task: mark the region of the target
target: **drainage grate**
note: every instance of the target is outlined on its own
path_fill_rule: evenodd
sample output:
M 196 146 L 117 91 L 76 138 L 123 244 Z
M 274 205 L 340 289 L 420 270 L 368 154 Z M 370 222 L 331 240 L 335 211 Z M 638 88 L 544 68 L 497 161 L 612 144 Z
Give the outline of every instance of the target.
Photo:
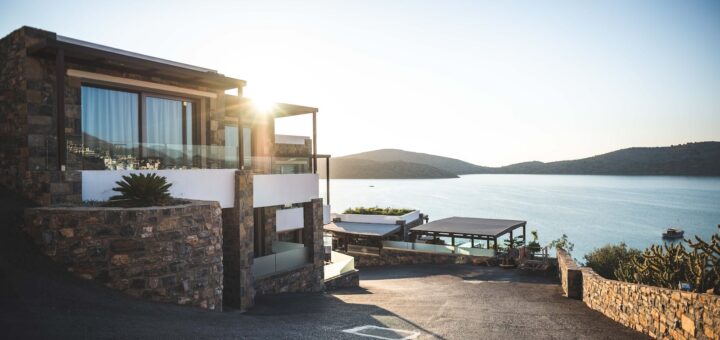
M 420 334 L 419 332 L 388 328 L 369 325 L 343 330 L 343 332 L 368 337 L 387 340 L 406 340 L 413 339 L 417 338 Z

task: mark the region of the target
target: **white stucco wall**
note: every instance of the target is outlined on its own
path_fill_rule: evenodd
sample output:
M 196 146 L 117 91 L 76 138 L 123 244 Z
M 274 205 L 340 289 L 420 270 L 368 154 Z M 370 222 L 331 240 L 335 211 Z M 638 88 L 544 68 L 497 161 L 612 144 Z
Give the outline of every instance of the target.
M 399 221 L 404 221 L 407 223 L 417 220 L 420 216 L 420 210 L 415 210 L 411 212 L 401 216 L 372 215 L 352 214 L 332 214 L 332 218 L 340 218 L 344 222 L 368 223 L 377 224 L 395 224 Z
M 169 188 L 172 197 L 214 201 L 218 201 L 223 209 L 234 207 L 235 169 L 193 169 L 191 170 L 90 170 L 82 171 L 82 199 L 104 201 L 117 194 L 111 189 L 117 186 L 114 182 L 122 180 L 122 176 L 132 173 L 155 173 L 160 176 L 164 176 L 173 185 Z
M 292 208 L 290 209 L 280 209 L 276 210 L 276 231 L 280 232 L 292 230 L 301 229 L 304 227 L 304 208 Z
M 253 207 L 263 207 L 299 203 L 308 202 L 315 198 L 319 198 L 319 176 L 316 174 L 272 174 L 268 175 L 254 175 L 253 180 Z

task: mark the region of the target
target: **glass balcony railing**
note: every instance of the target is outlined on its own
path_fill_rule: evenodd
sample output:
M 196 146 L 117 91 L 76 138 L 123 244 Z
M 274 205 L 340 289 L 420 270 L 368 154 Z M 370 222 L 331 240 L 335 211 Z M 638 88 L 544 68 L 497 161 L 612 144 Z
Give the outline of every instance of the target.
M 284 272 L 299 268 L 310 263 L 310 256 L 309 249 L 302 244 L 285 242 L 274 241 L 272 247 L 274 254 L 255 258 L 253 262 L 252 270 L 255 279 L 263 278 L 277 273 Z
M 397 241 L 383 241 L 383 248 L 409 250 L 429 252 L 434 253 L 467 255 L 474 256 L 491 257 L 495 255 L 495 251 L 491 249 L 469 248 L 447 245 L 436 245 L 432 244 L 416 243 Z
M 154 170 L 177 169 L 240 169 L 242 164 L 243 169 L 251 169 L 260 173 L 277 174 L 288 174 L 311 173 L 311 157 L 284 157 L 262 156 L 243 157 L 243 163 L 240 162 L 240 148 L 215 145 L 156 144 L 150 143 L 124 144 L 97 143 L 93 144 L 80 144 L 67 142 L 67 155 L 70 164 L 81 164 L 81 170 Z

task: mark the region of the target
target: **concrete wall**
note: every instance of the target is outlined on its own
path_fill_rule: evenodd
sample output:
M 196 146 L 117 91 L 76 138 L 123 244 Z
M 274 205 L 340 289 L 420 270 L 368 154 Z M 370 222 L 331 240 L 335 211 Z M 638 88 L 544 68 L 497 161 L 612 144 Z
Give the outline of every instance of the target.
M 309 202 L 314 199 L 319 197 L 319 178 L 317 174 L 256 174 L 253 183 L 253 203 L 255 208 L 283 205 L 288 204 Z
M 581 297 L 587 306 L 628 327 L 658 339 L 672 338 L 677 339 L 720 339 L 720 296 L 679 291 L 663 288 L 605 279 L 597 274 L 591 268 L 581 267 Z M 573 276 L 561 272 L 578 268 L 567 252 L 558 249 L 558 259 L 562 280 L 566 281 Z M 570 291 L 575 290 L 574 283 L 568 281 L 562 283 Z
M 95 281 L 133 296 L 151 300 L 191 305 L 207 309 L 222 310 L 223 269 L 222 256 L 222 238 L 220 208 L 216 202 L 194 201 L 187 204 L 163 207 L 127 208 L 80 207 L 50 207 L 27 209 L 25 230 L 51 259 L 64 266 L 76 276 Z

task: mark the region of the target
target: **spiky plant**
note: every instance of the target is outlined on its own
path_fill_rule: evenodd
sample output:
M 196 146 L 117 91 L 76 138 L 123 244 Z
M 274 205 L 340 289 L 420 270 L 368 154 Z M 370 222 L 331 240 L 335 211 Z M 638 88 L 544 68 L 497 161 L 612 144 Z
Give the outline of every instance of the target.
M 121 193 L 110 198 L 111 202 L 121 200 L 128 202 L 130 206 L 145 206 L 162 205 L 168 202 L 171 198 L 169 190 L 172 184 L 167 182 L 166 178 L 153 173 L 147 174 L 133 174 L 126 176 L 122 176 L 123 180 L 115 183 L 119 186 L 111 190 Z
M 696 241 L 684 240 L 691 250 L 687 250 L 682 244 L 666 244 L 662 246 L 654 245 L 644 251 L 641 258 L 633 258 L 628 262 L 620 264 L 614 273 L 618 280 L 675 289 L 680 282 L 689 283 L 692 291 L 697 292 L 713 292 L 720 295 L 720 235 L 713 235 L 709 243 L 696 236 Z
M 539 239 L 537 230 L 533 230 L 531 231 L 532 241 L 527 244 L 527 248 L 530 252 L 535 253 L 540 251 L 541 250 L 541 246 L 538 241 Z

